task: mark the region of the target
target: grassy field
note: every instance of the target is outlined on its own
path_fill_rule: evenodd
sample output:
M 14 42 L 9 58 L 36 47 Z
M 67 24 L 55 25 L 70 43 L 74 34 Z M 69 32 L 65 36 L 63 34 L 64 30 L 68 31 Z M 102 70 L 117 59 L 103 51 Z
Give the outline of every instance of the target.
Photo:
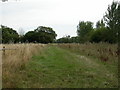
M 0 52 L 3 54 L 1 54 L 2 56 L 2 81 L 3 87 L 9 87 L 7 88 L 12 87 L 10 88 L 15 87 L 16 87 L 16 83 L 20 82 L 19 81 L 20 78 L 21 80 L 21 73 L 19 73 L 21 70 L 25 68 L 25 66 L 29 61 L 32 57 L 32 56 L 37 54 L 38 53 L 42 52 L 42 49 L 46 46 L 43 44 L 6 44 L 1 46 L 3 47 L 3 46 L 7 49 L 14 49 L 12 50 L 6 50 L 5 53 Z
M 6 63 L 4 61 L 3 78 L 3 87 L 13 88 L 109 88 L 116 87 L 118 86 L 117 67 L 117 62 L 118 62 L 116 54 L 117 47 L 116 45 L 100 44 L 62 44 L 56 45 L 49 45 L 43 46 L 45 47 L 41 49 L 37 49 L 42 47 L 38 45 L 36 50 L 34 50 L 31 52 L 38 50 L 38 52 L 30 57 L 24 65 L 24 68 L 21 64 L 21 67 L 17 67 L 13 66 L 9 70 L 6 65 L 7 70 L 5 72 L 5 67 Z M 106 54 L 102 51 L 105 49 L 106 50 Z M 103 59 L 107 57 L 107 61 Z M 108 55 L 107 53 L 107 49 L 109 53 Z M 22 63 L 19 59 L 19 63 Z M 8 67 L 11 65 L 9 63 Z M 15 71 L 13 68 L 16 68 Z M 33 46 L 30 45 L 32 48 L 34 45 Z M 104 57 L 100 57 L 104 55 Z M 112 52 L 113 54 L 110 53 Z

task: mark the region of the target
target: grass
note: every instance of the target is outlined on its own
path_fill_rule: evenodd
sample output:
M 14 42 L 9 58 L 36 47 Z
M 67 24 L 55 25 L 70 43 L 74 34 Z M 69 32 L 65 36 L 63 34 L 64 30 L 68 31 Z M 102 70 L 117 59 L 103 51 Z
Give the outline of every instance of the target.
M 6 47 L 6 49 L 14 49 L 16 50 L 6 50 L 5 53 L 1 53 L 3 52 L 1 50 L 0 52 L 2 56 L 2 60 L 1 58 L 3 65 L 2 63 L 2 83 L 3 87 L 10 88 L 16 87 L 16 84 L 20 81 L 21 77 L 20 75 L 23 74 L 19 72 L 24 69 L 26 64 L 27 64 L 32 57 L 32 56 L 37 54 L 38 52 L 42 52 L 42 49 L 46 46 L 42 44 L 6 44 L 4 45 L 1 45 Z
M 0 90 L 2 87 L 2 52 L 0 50 Z M 0 48 L 2 48 L 2 45 L 0 43 Z
M 19 74 L 16 79 L 11 82 L 15 84 L 14 87 L 25 88 L 108 88 L 117 87 L 118 85 L 117 79 L 117 75 L 116 71 L 110 70 L 107 64 L 98 60 L 99 59 L 91 57 L 84 55 L 80 55 L 77 51 L 77 53 L 69 51 L 70 50 L 59 48 L 59 47 L 55 45 L 56 46 L 50 46 L 46 47 L 42 53 L 35 55 L 32 58 L 25 66 L 25 68 L 21 69 L 19 72 L 20 76 Z M 19 82 L 16 81 L 20 80 L 19 81 Z
M 118 53 L 117 55 L 118 45 L 116 44 L 100 43 L 92 43 L 94 44 L 90 43 L 85 43 L 87 44 L 59 44 L 58 46 L 62 48 L 71 51 L 69 52 L 73 52 L 77 54 L 85 56 L 92 59 L 96 62 L 97 61 L 102 64 L 105 64 L 105 66 L 114 72 L 114 71 L 117 72 L 118 70 Z

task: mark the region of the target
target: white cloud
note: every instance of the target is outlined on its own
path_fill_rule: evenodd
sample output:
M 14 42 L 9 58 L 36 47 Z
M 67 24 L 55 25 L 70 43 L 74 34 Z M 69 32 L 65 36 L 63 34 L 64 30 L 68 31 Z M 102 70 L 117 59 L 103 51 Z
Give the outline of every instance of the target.
M 57 32 L 59 38 L 66 34 L 69 34 L 73 36 L 76 35 L 76 27 L 79 21 L 79 20 L 90 21 L 94 22 L 94 23 L 99 20 L 103 17 L 103 15 L 107 9 L 108 5 L 112 3 L 112 0 L 21 0 L 16 2 L 13 0 L 11 2 L 7 2 L 0 4 L 0 8 L 2 8 L 2 13 L 1 12 L 0 15 L 2 14 L 2 19 L 2 24 L 18 29 L 21 27 L 27 31 L 32 29 L 37 28 L 37 26 L 41 25 L 53 27 L 56 32 Z

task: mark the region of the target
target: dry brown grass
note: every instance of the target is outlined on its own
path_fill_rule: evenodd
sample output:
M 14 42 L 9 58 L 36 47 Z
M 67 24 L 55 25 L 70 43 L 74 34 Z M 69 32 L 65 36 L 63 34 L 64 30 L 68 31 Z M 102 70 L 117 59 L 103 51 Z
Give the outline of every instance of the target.
M 3 52 L 3 70 L 5 67 L 9 68 L 7 67 L 12 68 L 15 67 L 13 68 L 21 67 L 21 65 L 22 65 L 29 61 L 31 57 L 41 51 L 43 50 L 41 49 L 45 46 L 42 44 L 5 44 L 7 45 L 2 45 L 4 46 L 8 49 L 14 49 L 12 50 L 6 50 L 4 54 Z
M 2 53 L 2 64 L 3 62 L 2 68 L 2 72 L 3 78 L 2 76 L 3 80 L 3 87 L 9 87 L 7 88 L 11 87 L 15 87 L 11 85 L 16 85 L 14 84 L 16 83 L 12 84 L 13 78 L 14 80 L 17 76 L 18 78 L 18 74 L 21 74 L 20 71 L 21 70 L 25 68 L 25 66 L 30 59 L 31 59 L 33 55 L 39 54 L 43 51 L 41 50 L 46 46 L 43 44 L 4 44 L 6 45 L 2 45 L 5 46 L 6 49 L 14 49 L 12 50 L 6 50 L 4 54 L 4 51 L 3 54 L 0 50 L 0 53 Z
M 0 90 L 2 87 L 2 52 L 0 50 Z M 0 43 L 0 48 L 2 48 L 2 45 Z
M 118 52 L 117 54 L 118 45 L 116 44 L 100 43 L 92 43 L 94 44 L 90 43 L 87 43 L 83 44 L 59 44 L 60 47 L 65 48 L 66 48 L 72 51 L 79 52 L 81 54 L 89 56 L 98 58 L 99 60 L 107 62 L 108 61 L 113 62 L 117 62 L 118 60 Z

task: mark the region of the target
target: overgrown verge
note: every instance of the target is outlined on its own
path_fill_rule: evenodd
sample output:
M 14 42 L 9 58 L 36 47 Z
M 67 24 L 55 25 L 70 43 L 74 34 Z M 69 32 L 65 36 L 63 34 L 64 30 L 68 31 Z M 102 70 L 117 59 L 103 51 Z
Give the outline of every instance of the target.
M 3 62 L 2 69 L 2 84 L 3 88 L 13 88 L 18 86 L 16 84 L 20 81 L 22 77 L 21 77 L 23 73 L 21 71 L 25 69 L 25 67 L 28 62 L 32 57 L 33 55 L 40 54 L 45 46 L 44 44 L 4 44 L 6 45 L 2 45 L 4 46 L 8 49 L 14 49 L 12 50 L 6 50 L 5 53 L 3 51 L 2 55 L 2 64 Z
M 84 56 L 80 55 L 77 53 L 71 52 L 68 50 L 59 48 L 59 47 L 54 46 L 50 46 L 46 48 L 41 55 L 35 55 L 29 63 L 27 63 L 26 68 L 21 71 L 22 75 L 21 77 L 21 81 L 18 82 L 16 86 L 20 88 L 114 88 L 118 86 L 117 77 L 116 73 L 115 72 L 111 72 L 111 70 L 102 63 L 98 62 L 95 62 L 96 59 L 95 58 L 91 58 Z
M 118 45 L 116 44 L 100 43 L 87 43 L 83 44 L 58 44 L 59 47 L 70 50 L 71 51 L 76 52 L 83 55 L 95 57 L 102 61 L 109 62 L 114 63 L 112 62 L 117 62 L 119 53 L 118 50 Z
M 118 74 L 118 57 L 119 53 L 118 50 L 118 46 L 117 44 L 101 43 L 87 43 L 83 44 L 57 44 L 58 47 L 66 49 L 79 55 L 83 55 L 84 56 L 92 59 L 93 60 L 95 61 L 93 62 L 98 62 L 102 64 L 100 65 L 103 65 L 107 68 L 112 72 L 116 74 L 117 76 Z

